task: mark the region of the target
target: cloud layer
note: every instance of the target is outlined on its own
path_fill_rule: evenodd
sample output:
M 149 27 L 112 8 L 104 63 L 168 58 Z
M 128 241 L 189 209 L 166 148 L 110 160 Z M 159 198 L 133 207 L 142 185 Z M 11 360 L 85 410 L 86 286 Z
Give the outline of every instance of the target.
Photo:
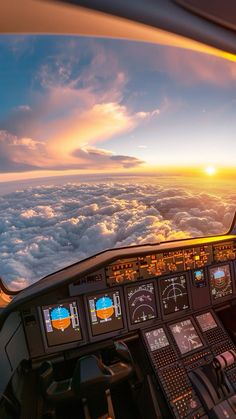
M 109 248 L 197 236 L 218 234 L 226 231 L 229 227 L 235 208 L 235 196 L 231 196 L 226 200 L 218 196 L 202 193 L 198 194 L 182 188 L 165 187 L 149 184 L 125 183 L 74 184 L 70 183 L 63 186 L 42 186 L 30 188 L 6 195 L 0 196 L 0 274 L 12 288 L 19 288 L 27 285 L 52 272 L 100 251 Z

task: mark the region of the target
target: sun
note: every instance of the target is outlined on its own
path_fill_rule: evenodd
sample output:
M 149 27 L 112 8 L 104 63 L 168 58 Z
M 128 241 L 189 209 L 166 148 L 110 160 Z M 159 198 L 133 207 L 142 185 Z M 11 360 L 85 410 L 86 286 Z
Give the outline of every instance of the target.
M 205 172 L 208 176 L 212 176 L 216 174 L 216 169 L 214 167 L 210 166 L 205 168 Z

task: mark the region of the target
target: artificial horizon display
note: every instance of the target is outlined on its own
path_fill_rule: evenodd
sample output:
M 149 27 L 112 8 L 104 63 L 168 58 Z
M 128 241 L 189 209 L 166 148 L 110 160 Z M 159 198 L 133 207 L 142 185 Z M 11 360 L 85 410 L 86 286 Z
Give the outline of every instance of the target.
M 89 310 L 89 316 L 92 335 L 95 336 L 115 331 L 123 328 L 124 325 L 123 320 L 120 294 L 118 290 L 113 291 L 87 296 L 87 302 Z
M 66 344 L 70 342 L 79 341 L 82 339 L 80 324 L 78 307 L 76 301 L 72 301 L 59 304 L 44 306 L 41 308 L 43 316 L 44 328 L 48 344 L 50 346 Z

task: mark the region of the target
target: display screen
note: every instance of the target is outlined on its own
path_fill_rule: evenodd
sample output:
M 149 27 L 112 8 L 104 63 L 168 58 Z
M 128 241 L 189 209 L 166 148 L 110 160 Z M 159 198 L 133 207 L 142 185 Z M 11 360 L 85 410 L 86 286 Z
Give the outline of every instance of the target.
M 163 307 L 164 315 L 166 315 L 184 310 L 189 309 L 189 302 L 187 290 L 186 277 L 183 275 L 179 276 L 167 278 L 160 279 L 161 296 Z
M 199 324 L 202 331 L 204 332 L 206 331 L 214 328 L 217 327 L 217 324 L 214 319 L 211 313 L 209 312 L 202 314 L 198 316 L 196 316 L 196 318 Z
M 211 294 L 214 300 L 227 296 L 232 294 L 233 291 L 232 286 L 232 282 L 230 270 L 230 266 L 227 264 L 223 265 L 221 265 L 217 267 L 213 267 L 209 269 Z
M 119 291 L 111 291 L 106 293 L 102 293 L 92 296 L 88 296 L 88 302 L 90 317 L 91 328 L 93 336 L 111 332 L 118 330 L 123 328 L 123 322 L 121 304 L 120 295 Z
M 65 344 L 71 342 L 77 341 L 82 339 L 77 303 L 75 301 L 71 301 L 55 305 L 43 306 L 42 309 L 44 323 L 48 346 L 51 346 Z
M 184 354 L 194 350 L 203 346 L 203 344 L 195 328 L 190 319 L 188 319 L 171 325 L 170 328 L 174 338 L 181 353 L 182 354 Z
M 154 319 L 157 315 L 156 305 L 155 298 L 154 286 L 153 282 L 149 282 L 151 283 L 147 283 L 126 288 L 128 302 L 128 306 L 131 324 L 135 324 L 145 322 L 149 320 Z
M 153 351 L 160 349 L 169 345 L 169 343 L 166 335 L 162 327 L 154 330 L 146 332 L 145 334 L 150 350 Z
M 206 285 L 206 281 L 205 274 L 203 269 L 197 269 L 193 271 L 193 282 L 195 287 L 200 288 L 205 287 Z

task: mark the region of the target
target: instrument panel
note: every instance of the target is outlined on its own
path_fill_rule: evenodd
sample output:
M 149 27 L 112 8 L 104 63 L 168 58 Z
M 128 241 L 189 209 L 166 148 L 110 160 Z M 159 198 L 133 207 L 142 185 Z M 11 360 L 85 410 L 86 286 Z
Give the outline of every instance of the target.
M 95 269 L 87 275 L 75 277 L 69 282 L 57 290 L 39 297 L 23 308 L 22 315 L 31 358 L 37 362 L 47 356 L 69 359 L 103 347 L 107 349 L 114 339 L 140 339 L 144 350 L 174 417 L 179 419 L 205 416 L 205 408 L 191 381 L 191 371 L 210 363 L 214 357 L 227 351 L 236 350 L 235 346 L 220 321 L 214 309 L 220 309 L 236 298 L 236 276 L 235 240 L 199 245 L 192 247 L 185 241 L 179 244 L 186 243 L 186 247 L 167 249 L 156 252 L 116 259 Z M 227 376 L 236 386 L 236 364 L 226 372 Z
M 234 241 L 228 243 L 213 245 L 204 245 L 182 249 L 170 250 L 154 254 L 123 260 L 119 260 L 105 267 L 107 286 L 113 286 L 119 284 L 162 276 L 172 273 L 185 272 L 183 271 L 193 270 L 197 273 L 201 272 L 203 267 L 211 265 L 214 262 L 222 262 L 235 259 L 236 255 L 236 245 Z
M 156 254 L 140 255 L 130 258 L 116 260 L 83 278 L 79 278 L 74 281 L 55 299 L 55 293 L 48 295 L 45 301 L 40 300 L 35 303 L 36 307 L 22 311 L 28 343 L 34 341 L 33 323 L 41 336 L 42 346 L 41 352 L 32 345 L 32 354 L 54 353 L 63 350 L 76 348 L 91 343 L 115 337 L 119 337 L 138 329 L 144 329 L 154 324 L 158 326 L 156 335 L 149 335 L 152 346 L 167 346 L 168 341 L 165 337 L 165 332 L 162 326 L 164 321 L 172 322 L 171 331 L 177 345 L 179 345 L 183 354 L 201 347 L 202 343 L 194 324 L 189 320 L 183 324 L 177 320 L 184 316 L 191 315 L 198 311 L 215 306 L 236 297 L 235 270 L 235 241 L 212 244 L 207 244 L 178 249 L 162 251 Z M 208 328 L 215 327 L 210 322 L 210 317 L 202 319 L 198 317 L 199 328 L 202 323 L 208 321 Z M 29 313 L 30 309 L 35 321 L 29 321 Z

